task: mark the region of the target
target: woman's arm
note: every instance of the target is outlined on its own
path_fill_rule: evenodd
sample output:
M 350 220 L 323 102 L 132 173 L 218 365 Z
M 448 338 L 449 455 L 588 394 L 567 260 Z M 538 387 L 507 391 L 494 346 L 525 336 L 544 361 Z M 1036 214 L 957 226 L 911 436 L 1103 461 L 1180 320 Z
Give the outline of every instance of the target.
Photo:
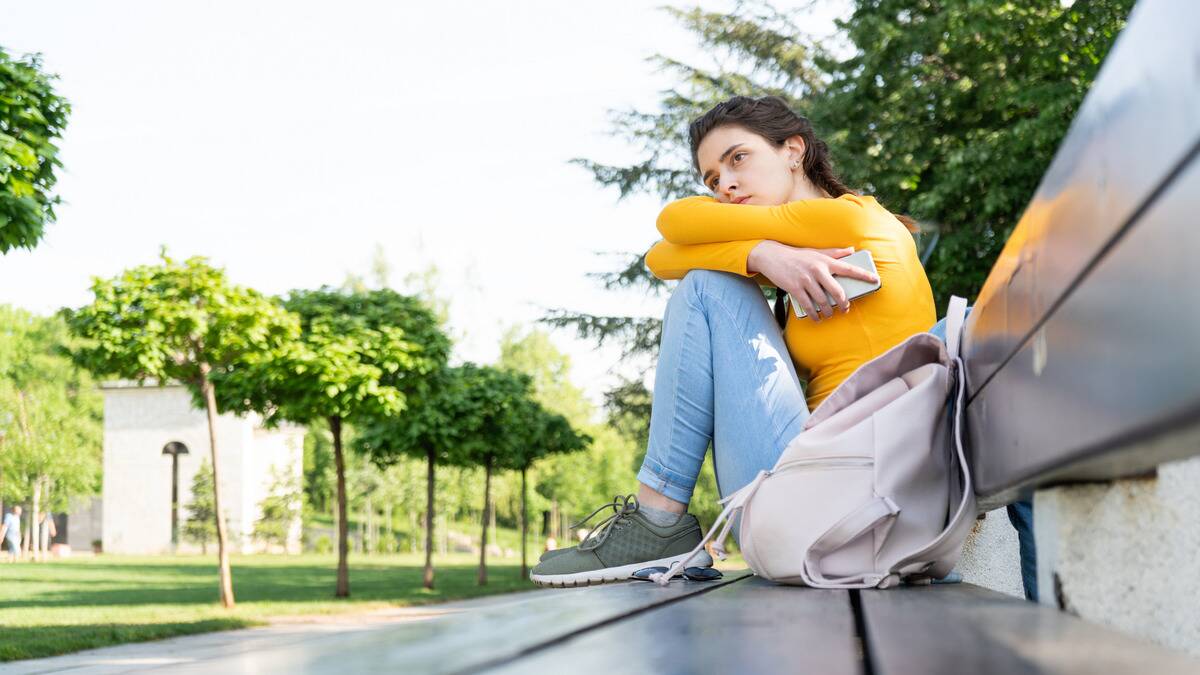
M 758 240 L 682 245 L 663 240 L 655 244 L 645 256 L 646 265 L 656 277 L 664 280 L 679 279 L 692 269 L 718 270 L 754 278 L 757 284 L 780 288 L 789 292 L 814 321 L 821 321 L 820 314 L 831 317 L 833 311 L 827 298 L 832 297 L 835 305 L 845 312 L 849 310 L 849 303 L 844 291 L 834 279 L 835 274 L 876 282 L 878 278 L 861 269 L 836 259 L 853 253 L 853 248 L 821 249 L 796 248 L 770 240 Z
M 738 205 L 719 202 L 713 197 L 690 197 L 674 201 L 663 208 L 657 220 L 657 226 L 664 239 L 674 244 L 689 245 L 768 239 L 792 246 L 811 248 L 830 248 L 861 244 L 871 222 L 859 197 L 848 196 L 843 198 L 801 200 L 776 206 Z
M 704 269 L 729 272 L 748 277 L 752 276 L 766 278 L 748 271 L 747 262 L 750 253 L 762 240 L 735 241 L 689 245 L 680 245 L 663 240 L 656 243 L 647 253 L 645 257 L 646 265 L 657 278 L 665 280 L 681 279 L 688 271 L 695 269 Z

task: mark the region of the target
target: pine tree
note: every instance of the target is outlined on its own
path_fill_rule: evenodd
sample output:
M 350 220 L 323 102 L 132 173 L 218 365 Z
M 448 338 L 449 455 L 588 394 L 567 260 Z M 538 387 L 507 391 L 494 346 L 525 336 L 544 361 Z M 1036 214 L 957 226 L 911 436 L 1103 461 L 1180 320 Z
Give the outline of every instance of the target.
M 191 491 L 192 501 L 186 506 L 187 518 L 182 529 L 182 535 L 187 540 L 201 545 L 203 554 L 207 554 L 207 545 L 216 539 L 216 531 L 213 502 L 213 476 L 211 463 L 206 457 L 192 479 Z
M 254 536 L 267 544 L 277 545 L 286 551 L 289 534 L 300 513 L 302 498 L 302 492 L 299 481 L 285 469 L 277 467 L 273 470 L 272 483 L 267 495 L 259 504 L 261 514 L 255 524 Z

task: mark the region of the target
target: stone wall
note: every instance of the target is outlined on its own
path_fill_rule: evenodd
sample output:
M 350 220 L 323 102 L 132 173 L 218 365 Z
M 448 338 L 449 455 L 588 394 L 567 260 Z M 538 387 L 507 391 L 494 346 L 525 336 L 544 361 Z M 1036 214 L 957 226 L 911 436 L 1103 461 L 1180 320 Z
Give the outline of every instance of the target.
M 1034 528 L 1038 551 L 1039 600 L 1085 618 L 1200 657 L 1200 457 L 1159 466 L 1156 476 L 1107 483 L 1066 486 L 1036 492 L 1034 504 Z
M 955 569 L 961 573 L 964 581 L 1021 598 L 1025 598 L 1021 579 L 1018 536 L 1007 516 L 1006 509 L 1002 507 L 986 513 L 986 518 L 977 521 L 974 529 L 965 542 L 961 558 Z
M 186 521 L 192 481 L 203 460 L 211 456 L 206 414 L 192 406 L 190 393 L 182 386 L 140 387 L 126 383 L 105 384 L 102 536 L 105 553 L 149 554 L 171 552 L 171 457 L 162 455 L 162 448 L 173 440 L 187 445 L 190 453 L 179 457 L 179 514 L 180 530 Z M 254 523 L 259 515 L 258 504 L 270 486 L 270 466 L 280 465 L 298 474 L 302 469 L 302 429 L 289 427 L 276 431 L 260 430 L 256 417 L 237 417 L 229 414 L 219 416 L 216 426 L 221 465 L 222 506 L 230 527 L 230 540 L 234 552 L 255 552 L 263 547 L 252 538 Z M 199 546 L 181 541 L 179 552 L 200 551 Z M 295 540 L 288 549 L 299 550 L 299 525 L 297 521 Z

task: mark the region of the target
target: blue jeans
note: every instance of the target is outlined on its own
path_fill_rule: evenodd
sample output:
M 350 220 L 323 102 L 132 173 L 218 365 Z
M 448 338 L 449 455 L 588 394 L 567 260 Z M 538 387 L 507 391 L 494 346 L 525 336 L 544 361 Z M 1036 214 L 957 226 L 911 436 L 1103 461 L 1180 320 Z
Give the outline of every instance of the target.
M 693 269 L 675 287 L 664 314 L 646 456 L 637 477 L 640 482 L 675 501 L 688 504 L 711 441 L 719 494 L 724 497 L 749 483 L 760 470 L 772 468 L 791 440 L 800 433 L 810 413 L 804 394 L 780 330 L 759 286 L 752 279 L 725 272 Z M 1032 531 L 1022 538 L 1022 567 L 1027 586 L 1025 539 L 1029 541 L 1032 562 Z M 945 340 L 944 319 L 930 331 Z
M 806 399 L 780 330 L 756 281 L 730 273 L 695 269 L 687 273 L 674 290 L 666 308 L 656 372 L 647 452 L 638 476 L 640 482 L 673 500 L 688 504 L 711 440 L 714 450 L 713 459 L 719 494 L 724 497 L 752 481 L 760 470 L 771 468 L 793 438 L 800 433 L 809 415 Z

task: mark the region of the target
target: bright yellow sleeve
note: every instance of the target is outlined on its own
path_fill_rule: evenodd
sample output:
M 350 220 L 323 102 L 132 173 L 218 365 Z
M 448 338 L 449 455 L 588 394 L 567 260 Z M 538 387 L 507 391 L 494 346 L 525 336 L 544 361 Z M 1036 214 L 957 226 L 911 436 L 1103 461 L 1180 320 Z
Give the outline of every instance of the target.
M 723 203 L 711 197 L 697 196 L 677 200 L 664 207 L 657 220 L 658 229 L 666 241 L 680 245 L 695 245 L 749 240 L 773 240 L 795 247 L 828 248 L 856 245 L 863 240 L 871 225 L 871 219 L 860 197 L 848 194 L 844 197 L 803 200 L 775 206 L 741 205 Z
M 665 280 L 681 279 L 688 271 L 695 269 L 704 269 L 730 272 L 742 276 L 766 279 L 760 275 L 751 275 L 747 270 L 747 259 L 750 251 L 763 240 L 736 241 L 689 245 L 680 245 L 663 240 L 656 243 L 647 253 L 645 257 L 646 265 L 657 278 Z

